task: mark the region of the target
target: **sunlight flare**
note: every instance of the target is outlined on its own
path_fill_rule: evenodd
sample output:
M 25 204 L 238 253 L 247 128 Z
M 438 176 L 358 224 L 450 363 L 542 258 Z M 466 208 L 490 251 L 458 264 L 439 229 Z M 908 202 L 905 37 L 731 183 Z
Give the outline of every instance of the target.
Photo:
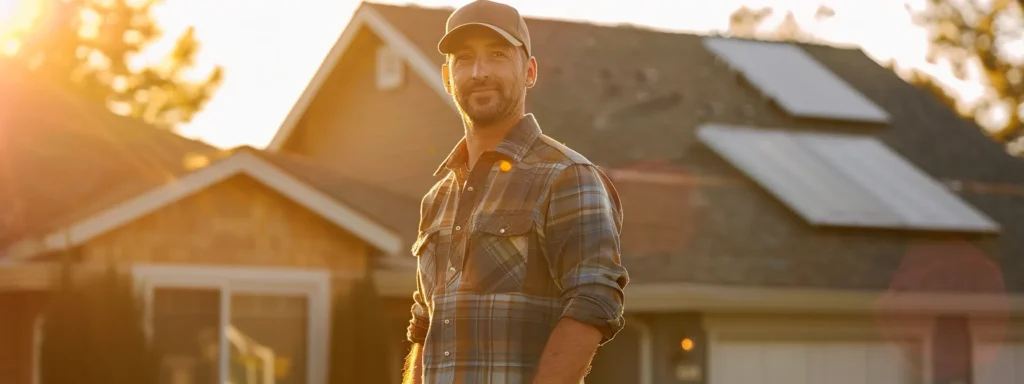
M 38 13 L 40 5 L 38 0 L 0 0 L 0 44 L 0 49 L 4 49 L 5 53 L 9 47 L 5 41 L 11 38 L 18 33 L 30 26 Z

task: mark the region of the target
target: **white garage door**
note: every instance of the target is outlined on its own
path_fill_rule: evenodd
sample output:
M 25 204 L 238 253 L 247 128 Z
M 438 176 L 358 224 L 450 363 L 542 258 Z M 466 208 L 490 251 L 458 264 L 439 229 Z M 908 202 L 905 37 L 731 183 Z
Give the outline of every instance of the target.
M 890 344 L 874 342 L 785 342 L 720 340 L 712 346 L 710 383 L 715 384 L 914 384 L 917 376 L 898 348 Z
M 975 384 L 1024 384 L 1024 343 L 983 343 L 975 344 Z

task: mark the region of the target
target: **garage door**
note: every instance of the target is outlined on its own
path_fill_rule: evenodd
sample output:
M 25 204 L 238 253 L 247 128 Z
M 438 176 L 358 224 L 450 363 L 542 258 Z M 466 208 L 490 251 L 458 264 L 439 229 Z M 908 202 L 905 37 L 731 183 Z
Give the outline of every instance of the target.
M 975 379 L 974 384 L 1024 384 L 1024 343 L 981 342 L 975 345 L 975 361 L 974 365 Z
M 712 346 L 710 363 L 711 371 L 710 383 L 715 384 L 902 384 L 917 383 L 915 373 L 898 347 L 887 343 L 846 341 L 840 342 L 817 342 L 809 341 L 791 342 L 719 340 Z

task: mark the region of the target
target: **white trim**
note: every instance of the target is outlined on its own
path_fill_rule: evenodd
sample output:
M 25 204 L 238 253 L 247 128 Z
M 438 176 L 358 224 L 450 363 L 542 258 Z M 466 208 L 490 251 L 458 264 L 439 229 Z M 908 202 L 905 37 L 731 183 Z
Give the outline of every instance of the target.
M 434 63 L 396 28 L 374 9 L 372 5 L 363 3 L 353 16 L 348 25 L 342 33 L 309 83 L 292 108 L 266 149 L 271 152 L 278 152 L 284 143 L 293 132 L 315 99 L 321 88 L 326 82 L 361 29 L 366 26 L 397 54 L 408 62 L 412 70 L 416 73 L 456 112 L 457 108 L 445 88 L 439 67 Z
M 38 239 L 29 239 L 15 244 L 9 249 L 10 253 L 4 262 L 9 263 L 22 261 L 44 252 L 64 249 L 81 244 L 219 182 L 238 174 L 245 174 L 288 197 L 297 203 L 389 254 L 395 254 L 402 249 L 402 240 L 396 233 L 376 223 L 367 217 L 254 155 L 245 151 L 240 151 L 217 163 L 191 173 L 175 181 L 156 188 L 99 213 Z
M 147 333 L 152 337 L 152 307 L 154 290 L 159 287 L 181 287 L 218 289 L 221 295 L 221 329 L 227 329 L 230 313 L 230 297 L 235 292 L 255 293 L 300 294 L 308 297 L 307 350 L 308 383 L 325 384 L 328 378 L 330 326 L 331 276 L 327 271 L 272 268 L 241 268 L 169 266 L 138 264 L 132 267 L 132 273 L 137 287 L 145 298 L 144 314 Z M 221 382 L 225 382 L 227 371 L 227 332 L 221 332 Z
M 685 310 L 763 312 L 781 312 L 798 313 L 810 311 L 825 313 L 851 313 L 874 312 L 897 313 L 1004 313 L 1008 312 L 1024 313 L 1024 295 L 1016 295 L 940 293 L 902 293 L 877 291 L 801 288 L 774 288 L 688 283 L 669 283 L 665 284 L 636 284 L 625 288 L 630 309 L 652 312 L 672 312 Z
M 41 375 L 41 357 L 43 337 L 43 329 L 46 319 L 46 313 L 39 313 L 35 318 L 33 324 L 32 355 L 32 371 L 31 384 L 40 384 L 42 379 Z
M 1024 313 L 1024 294 L 1010 294 L 898 293 L 873 291 L 837 290 L 802 288 L 777 288 L 689 283 L 631 283 L 625 290 L 627 312 L 666 313 L 684 311 L 740 312 L 749 313 L 879 313 L 933 314 L 937 313 L 977 315 L 987 313 L 997 314 L 1014 313 Z M 374 270 L 377 291 L 381 296 L 404 298 L 411 297 L 415 287 L 415 268 Z
M 869 315 L 856 319 L 845 316 L 836 316 L 829 318 L 800 317 L 788 316 L 768 317 L 745 315 L 713 314 L 705 314 L 702 320 L 707 342 L 707 367 L 704 376 L 705 382 L 713 384 L 716 360 L 715 347 L 724 338 L 745 338 L 779 340 L 790 338 L 798 340 L 823 341 L 833 338 L 839 340 L 860 339 L 867 341 L 892 342 L 892 338 L 914 341 L 920 348 L 920 371 L 921 383 L 931 383 L 933 375 L 933 344 L 934 318 L 922 317 L 913 318 L 909 317 L 893 323 L 881 333 L 877 321 Z
M 654 384 L 654 361 L 653 357 L 654 349 L 654 333 L 652 327 L 646 322 L 638 318 L 632 317 L 627 317 L 626 322 L 626 327 L 633 327 L 638 331 L 639 337 L 639 354 L 638 358 L 639 362 L 638 367 L 640 370 L 637 384 Z

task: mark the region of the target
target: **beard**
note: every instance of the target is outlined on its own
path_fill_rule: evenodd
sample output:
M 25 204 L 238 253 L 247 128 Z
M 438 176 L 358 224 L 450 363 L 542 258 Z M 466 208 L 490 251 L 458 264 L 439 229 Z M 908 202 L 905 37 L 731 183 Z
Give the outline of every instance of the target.
M 455 101 L 463 117 L 475 127 L 487 127 L 501 121 L 512 114 L 519 102 L 520 96 L 508 87 L 496 81 L 471 81 L 457 88 Z

